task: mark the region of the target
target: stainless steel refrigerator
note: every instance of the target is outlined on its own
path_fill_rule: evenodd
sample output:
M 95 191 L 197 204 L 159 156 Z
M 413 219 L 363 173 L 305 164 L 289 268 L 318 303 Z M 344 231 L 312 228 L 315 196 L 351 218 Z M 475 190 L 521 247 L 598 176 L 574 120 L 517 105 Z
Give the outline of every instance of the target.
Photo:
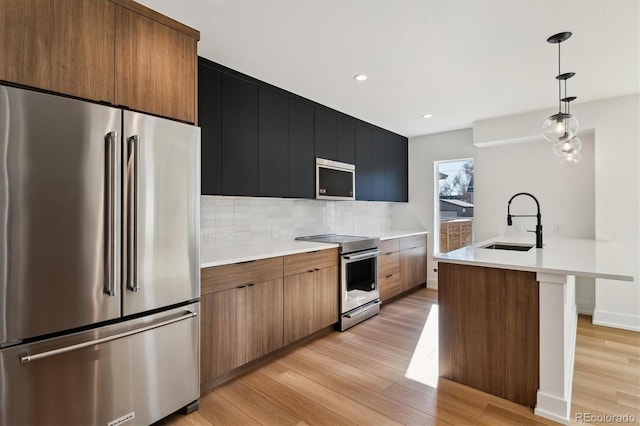
M 200 129 L 194 126 L 116 108 L 23 89 L 0 85 L 0 425 L 118 425 L 149 424 L 183 407 L 195 405 L 199 397 L 199 278 Z

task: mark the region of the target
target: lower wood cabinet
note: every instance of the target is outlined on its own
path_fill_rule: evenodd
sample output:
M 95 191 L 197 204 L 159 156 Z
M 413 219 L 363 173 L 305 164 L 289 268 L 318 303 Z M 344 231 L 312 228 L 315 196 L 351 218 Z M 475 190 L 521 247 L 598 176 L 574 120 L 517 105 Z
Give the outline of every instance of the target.
M 404 291 L 420 285 L 426 283 L 427 259 L 427 254 L 426 245 L 416 247 L 399 251 L 400 257 L 401 285 L 401 290 Z
M 307 336 L 338 321 L 338 257 L 337 248 L 312 252 L 201 269 L 201 389 L 205 390 L 233 376 L 232 370 L 270 353 L 284 346 Z
M 307 336 L 323 328 L 338 322 L 339 316 L 338 279 L 338 255 L 336 249 L 332 249 L 289 256 L 285 257 L 284 300 L 284 344 L 288 344 Z
M 200 380 L 202 384 L 216 377 L 245 363 L 247 358 L 245 341 L 246 319 L 246 289 L 235 288 L 201 296 L 201 355 Z
M 251 361 L 276 350 L 283 346 L 283 279 L 277 279 L 252 285 L 246 286 L 246 325 L 247 350 L 246 362 Z
M 381 249 L 379 269 L 379 277 L 380 297 L 383 302 L 388 300 L 413 288 L 426 283 L 427 277 L 427 235 L 421 235 L 384 240 L 381 243 Z
M 283 277 L 283 257 L 260 260 L 259 261 L 202 269 L 201 326 L 201 385 L 205 386 L 208 382 L 225 373 L 275 350 L 283 346 Z
M 383 302 L 402 292 L 400 273 L 400 254 L 396 243 L 395 251 L 387 251 L 395 249 L 392 247 L 382 247 L 381 253 L 379 259 L 379 281 L 380 297 Z

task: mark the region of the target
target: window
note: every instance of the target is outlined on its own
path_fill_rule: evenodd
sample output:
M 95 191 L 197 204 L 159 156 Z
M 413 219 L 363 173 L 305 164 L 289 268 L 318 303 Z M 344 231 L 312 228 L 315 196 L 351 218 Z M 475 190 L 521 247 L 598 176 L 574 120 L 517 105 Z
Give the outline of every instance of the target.
M 435 252 L 444 253 L 473 244 L 474 191 L 473 159 L 460 159 L 458 160 L 436 161 L 434 165 L 435 178 L 434 221 L 434 229 L 439 238 L 435 239 Z

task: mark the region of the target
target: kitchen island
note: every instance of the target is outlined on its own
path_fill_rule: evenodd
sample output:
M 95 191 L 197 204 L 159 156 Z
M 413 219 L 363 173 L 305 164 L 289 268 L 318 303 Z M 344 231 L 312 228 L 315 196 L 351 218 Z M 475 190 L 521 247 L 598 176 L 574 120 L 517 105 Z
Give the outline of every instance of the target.
M 579 276 L 628 281 L 634 281 L 634 263 L 620 247 L 613 243 L 583 239 L 548 238 L 543 249 L 532 248 L 527 251 L 492 249 L 484 247 L 499 243 L 534 246 L 533 238 L 527 234 L 510 234 L 435 256 L 438 264 L 440 359 L 440 375 L 524 405 L 535 407 L 536 414 L 568 425 L 570 416 L 573 366 L 575 348 L 577 313 L 575 299 L 575 277 Z

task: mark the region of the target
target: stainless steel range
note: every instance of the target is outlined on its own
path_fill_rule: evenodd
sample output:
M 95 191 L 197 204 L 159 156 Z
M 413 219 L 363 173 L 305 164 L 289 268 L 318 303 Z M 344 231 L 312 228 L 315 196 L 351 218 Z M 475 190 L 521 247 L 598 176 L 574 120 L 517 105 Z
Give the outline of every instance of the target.
M 340 310 L 339 329 L 343 331 L 379 313 L 380 309 L 380 296 L 378 284 L 378 278 L 379 238 L 331 234 L 295 238 L 298 240 L 338 244 L 340 259 Z

